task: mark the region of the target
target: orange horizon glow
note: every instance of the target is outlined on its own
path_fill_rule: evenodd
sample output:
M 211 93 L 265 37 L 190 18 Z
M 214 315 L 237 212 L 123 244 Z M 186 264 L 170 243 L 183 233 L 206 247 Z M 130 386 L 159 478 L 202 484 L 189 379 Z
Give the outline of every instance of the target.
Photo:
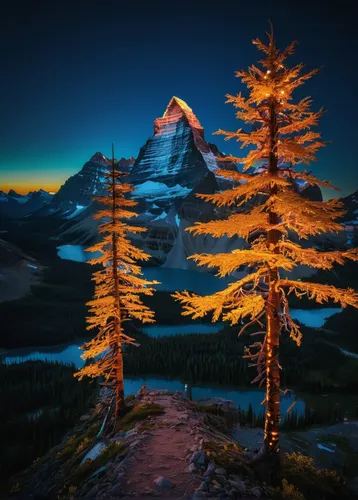
M 29 183 L 25 185 L 23 183 L 19 184 L 13 182 L 9 183 L 5 182 L 0 184 L 0 191 L 7 193 L 11 188 L 19 194 L 25 195 L 31 191 L 37 191 L 42 189 L 50 193 L 56 193 L 61 186 L 61 184 L 53 185 L 55 184 L 45 182 L 41 183 Z

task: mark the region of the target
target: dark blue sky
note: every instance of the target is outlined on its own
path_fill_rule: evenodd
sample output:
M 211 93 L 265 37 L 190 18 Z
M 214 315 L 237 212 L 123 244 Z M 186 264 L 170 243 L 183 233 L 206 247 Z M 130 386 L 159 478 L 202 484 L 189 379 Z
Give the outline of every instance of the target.
M 238 144 L 210 135 L 219 128 L 234 130 L 243 125 L 235 119 L 233 106 L 225 104 L 225 94 L 245 90 L 233 73 L 255 62 L 261 56 L 251 42 L 257 36 L 263 39 L 268 28 L 268 17 L 273 21 L 279 46 L 285 46 L 293 39 L 298 39 L 299 44 L 292 62 L 304 61 L 308 69 L 323 65 L 321 73 L 306 84 L 298 96 L 312 95 L 315 110 L 323 106 L 328 110 L 318 127 L 325 139 L 333 141 L 319 154 L 319 161 L 311 166 L 320 177 L 331 179 L 342 188 L 342 196 L 358 189 L 357 146 L 357 33 L 352 1 L 321 2 L 316 0 L 295 2 L 246 0 L 188 1 L 91 1 L 20 1 L 9 2 L 2 10 L 0 20 L 1 97 L 0 162 L 0 188 L 57 187 L 78 170 L 98 150 L 110 156 L 111 142 L 115 143 L 117 157 L 137 156 L 139 149 L 153 132 L 153 119 L 162 115 L 171 97 L 175 95 L 185 100 L 194 111 L 204 127 L 207 140 L 214 142 L 226 153 L 238 154 Z

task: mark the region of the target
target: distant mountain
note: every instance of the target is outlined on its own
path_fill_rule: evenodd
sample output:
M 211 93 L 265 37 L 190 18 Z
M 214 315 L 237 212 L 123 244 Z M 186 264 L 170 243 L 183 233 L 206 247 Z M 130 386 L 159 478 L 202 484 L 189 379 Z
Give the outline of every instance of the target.
M 137 245 L 149 252 L 153 258 L 151 262 L 171 267 L 184 268 L 196 266 L 186 258 L 193 253 L 230 251 L 245 246 L 245 242 L 238 238 L 223 238 L 219 240 L 206 236 L 194 237 L 184 229 L 197 222 L 227 217 L 227 210 L 218 208 L 197 198 L 196 193 L 213 193 L 233 185 L 233 182 L 220 176 L 220 159 L 224 156 L 215 145 L 206 141 L 203 127 L 192 109 L 181 98 L 173 97 L 168 104 L 163 115 L 155 119 L 153 133 L 140 150 L 137 159 L 132 158 L 119 160 L 120 169 L 128 173 L 127 181 L 133 184 L 135 189 L 133 196 L 138 202 L 137 210 L 138 214 L 132 223 L 147 227 L 147 232 L 134 236 Z M 0 202 L 8 206 L 10 214 L 32 209 L 27 223 L 39 221 L 41 227 L 51 228 L 51 235 L 66 242 L 86 245 L 96 240 L 98 223 L 92 216 L 98 207 L 92 196 L 104 194 L 104 173 L 112 162 L 98 151 L 84 165 L 80 171 L 68 179 L 53 197 L 42 190 L 22 196 L 13 191 L 7 194 L 0 192 Z M 348 211 L 343 221 L 347 230 L 337 235 L 325 234 L 313 239 L 314 246 L 321 248 L 345 248 L 355 241 L 357 213 L 358 193 L 342 199 Z M 307 186 L 299 180 L 294 187 L 301 195 L 315 201 L 322 201 L 322 193 L 318 186 Z M 236 171 L 235 163 L 226 163 L 224 168 Z M 253 199 L 239 210 L 247 210 L 248 206 L 260 201 Z M 262 162 L 248 172 L 254 173 L 263 166 Z
M 105 191 L 105 179 L 104 174 L 108 169 L 111 164 L 111 160 L 106 157 L 101 153 L 97 152 L 87 161 L 79 172 L 71 177 L 61 186 L 59 190 L 53 197 L 51 204 L 35 214 L 38 216 L 56 216 L 56 221 L 54 225 L 55 232 L 55 236 L 72 243 L 86 243 L 92 240 L 97 233 L 98 222 L 94 221 L 92 217 L 96 209 L 96 204 L 93 200 L 93 196 L 101 196 Z M 132 156 L 128 159 L 122 158 L 118 161 L 121 169 L 125 172 L 129 172 L 135 160 Z M 62 221 L 60 225 L 58 223 L 59 219 Z
M 23 195 L 18 194 L 15 190 L 11 189 L 10 189 L 8 193 L 8 196 L 15 197 L 20 197 Z
M 346 211 L 346 213 L 343 217 L 342 221 L 346 224 L 354 225 L 358 225 L 358 190 L 346 197 L 341 199 L 342 202 Z
M 0 238 L 0 302 L 18 299 L 31 292 L 31 285 L 38 283 L 40 279 L 40 272 L 42 268 L 36 260 L 23 252 L 19 247 Z
M 11 188 L 7 194 L 0 190 L 0 215 L 12 218 L 19 218 L 28 216 L 37 211 L 49 205 L 54 195 L 52 195 L 42 189 L 35 191 L 31 191 L 26 195 L 19 194 Z
M 154 119 L 154 133 L 141 148 L 137 159 L 120 160 L 120 167 L 130 173 L 126 179 L 135 187 L 134 197 L 138 202 L 137 211 L 139 215 L 134 222 L 147 227 L 147 232 L 136 242 L 151 253 L 158 262 L 164 262 L 168 253 L 172 249 L 179 231 L 180 219 L 203 220 L 214 216 L 215 207 L 196 198 L 195 194 L 199 192 L 212 193 L 233 183 L 214 174 L 214 170 L 218 167 L 218 161 L 223 155 L 216 146 L 205 141 L 203 128 L 191 108 L 181 99 L 172 97 L 162 117 Z M 91 204 L 91 193 L 99 194 L 103 193 L 103 179 L 102 164 L 107 165 L 110 161 L 97 152 L 80 172 L 68 180 L 54 197 L 52 207 L 61 203 L 62 210 L 66 207 L 69 212 L 63 216 L 70 220 L 61 230 L 60 235 L 76 243 L 90 241 L 96 236 L 97 224 L 90 218 L 94 208 Z M 235 164 L 227 164 L 225 168 L 237 170 Z M 75 207 L 79 207 L 77 214 L 73 211 Z
M 346 241 L 346 245 L 354 247 L 358 245 L 358 190 L 348 196 L 342 199 L 342 202 L 346 211 L 346 213 L 343 217 L 341 221 L 345 227 Z
M 181 268 L 196 265 L 186 259 L 188 255 L 198 252 L 212 252 L 227 251 L 243 246 L 245 242 L 237 238 L 223 238 L 219 240 L 206 236 L 194 237 L 184 230 L 196 221 L 203 221 L 225 216 L 225 210 L 216 207 L 197 198 L 196 193 L 213 193 L 232 185 L 231 181 L 220 177 L 218 167 L 223 155 L 216 146 L 205 140 L 204 130 L 199 120 L 187 103 L 177 97 L 173 97 L 168 104 L 162 117 L 154 119 L 154 132 L 140 150 L 138 157 L 130 166 L 127 179 L 135 188 L 133 196 L 138 202 L 137 211 L 139 215 L 132 223 L 147 227 L 147 232 L 136 236 L 136 243 L 153 255 L 153 261 L 167 266 Z M 65 222 L 57 234 L 71 243 L 89 243 L 96 237 L 97 223 L 92 220 L 93 207 L 91 195 L 103 193 L 103 171 L 110 161 L 100 153 L 96 153 L 80 172 L 68 180 L 54 197 L 51 207 L 60 206 Z M 317 201 L 322 200 L 322 194 L 319 188 L 306 187 L 300 183 L 295 187 L 304 196 Z M 235 163 L 226 163 L 225 168 L 237 171 Z M 122 168 L 126 166 L 128 161 L 123 159 Z
M 104 174 L 108 169 L 112 162 L 101 153 L 98 152 L 93 155 L 89 161 L 85 163 L 81 170 L 76 174 L 72 176 L 65 182 L 54 196 L 51 205 L 51 209 L 61 210 L 64 216 L 69 217 L 75 217 L 74 213 L 77 209 L 77 213 L 93 204 L 93 195 L 102 195 L 105 189 L 104 182 Z M 129 171 L 135 160 L 132 158 L 126 159 L 122 158 L 119 162 L 121 167 L 125 171 Z
M 160 262 L 164 262 L 180 236 L 180 220 L 206 220 L 215 216 L 215 207 L 196 198 L 195 193 L 212 193 L 233 183 L 219 176 L 214 172 L 219 166 L 219 159 L 224 156 L 215 145 L 205 141 L 204 130 L 192 109 L 182 100 L 174 96 L 170 101 L 162 117 L 155 119 L 153 136 L 149 138 L 141 150 L 128 178 L 136 190 L 132 196 L 139 201 L 138 210 L 140 214 L 136 221 L 148 229 L 146 233 L 141 234 L 139 243 Z M 235 164 L 229 163 L 225 168 L 236 170 Z

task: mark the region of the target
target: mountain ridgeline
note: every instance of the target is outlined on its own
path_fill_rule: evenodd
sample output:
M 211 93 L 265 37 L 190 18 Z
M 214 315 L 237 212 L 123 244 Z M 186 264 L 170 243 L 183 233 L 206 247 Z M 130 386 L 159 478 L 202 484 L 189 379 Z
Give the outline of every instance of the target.
M 128 173 L 128 180 L 135 188 L 134 197 L 138 202 L 136 224 L 147 227 L 147 232 L 134 237 L 136 244 L 152 255 L 152 264 L 176 268 L 190 268 L 196 265 L 186 257 L 194 253 L 207 252 L 214 253 L 228 251 L 245 246 L 245 242 L 237 238 L 225 238 L 215 239 L 209 236 L 193 236 L 184 230 L 195 222 L 225 217 L 226 212 L 196 197 L 197 193 L 213 193 L 228 187 L 233 182 L 220 176 L 216 170 L 220 165 L 220 159 L 224 156 L 215 145 L 205 141 L 204 129 L 191 108 L 181 99 L 172 97 L 162 117 L 154 119 L 154 132 L 139 151 L 138 157 L 119 160 L 121 170 Z M 47 218 L 46 225 L 51 228 L 51 236 L 69 243 L 87 245 L 96 241 L 98 224 L 92 217 L 97 208 L 92 196 L 104 194 L 104 174 L 111 161 L 98 151 L 84 165 L 80 171 L 68 179 L 54 196 L 41 190 L 23 197 L 11 190 L 8 194 L 0 193 L 0 214 L 7 218 L 18 219 L 26 216 L 28 224 L 35 220 L 40 224 Z M 335 247 L 353 244 L 356 237 L 356 207 L 358 196 L 351 195 L 343 200 L 348 209 L 346 233 L 338 236 L 330 235 L 319 238 L 316 244 Z M 298 182 L 297 189 L 304 196 L 316 201 L 322 201 L 322 194 L 318 186 L 307 186 Z M 236 164 L 225 162 L 225 169 L 236 170 Z

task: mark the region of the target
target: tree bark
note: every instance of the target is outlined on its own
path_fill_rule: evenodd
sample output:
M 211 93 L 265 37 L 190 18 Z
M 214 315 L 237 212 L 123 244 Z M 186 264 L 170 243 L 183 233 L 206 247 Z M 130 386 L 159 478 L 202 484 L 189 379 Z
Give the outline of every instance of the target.
M 121 315 L 120 296 L 118 278 L 118 261 L 117 236 L 113 227 L 112 238 L 112 248 L 113 256 L 112 265 L 114 285 L 116 317 L 114 319 L 115 332 L 116 338 L 115 357 L 116 357 L 114 366 L 115 370 L 115 380 L 116 384 L 115 393 L 115 407 L 114 414 L 116 418 L 124 406 L 124 385 L 123 360 L 121 336 Z M 116 194 L 114 152 L 112 144 L 112 223 L 115 224 L 116 220 Z
M 280 310 L 280 294 L 276 287 L 279 277 L 277 268 L 271 268 L 269 271 L 269 289 L 266 307 L 266 317 L 267 321 L 266 334 L 266 412 L 264 434 L 264 444 L 262 452 L 263 456 L 270 465 L 270 480 L 274 483 L 279 471 L 279 434 L 280 412 L 280 385 L 279 352 L 280 323 L 278 314 Z M 270 105 L 270 148 L 268 168 L 269 173 L 274 176 L 277 175 L 278 169 L 277 149 L 278 131 L 274 99 L 272 99 Z M 274 252 L 278 252 L 276 245 L 279 240 L 281 233 L 277 229 L 267 230 L 267 246 L 270 251 Z M 268 215 L 269 223 L 274 226 L 278 223 L 278 218 L 276 213 L 270 210 Z M 275 195 L 277 192 L 277 185 L 272 185 L 270 195 Z

